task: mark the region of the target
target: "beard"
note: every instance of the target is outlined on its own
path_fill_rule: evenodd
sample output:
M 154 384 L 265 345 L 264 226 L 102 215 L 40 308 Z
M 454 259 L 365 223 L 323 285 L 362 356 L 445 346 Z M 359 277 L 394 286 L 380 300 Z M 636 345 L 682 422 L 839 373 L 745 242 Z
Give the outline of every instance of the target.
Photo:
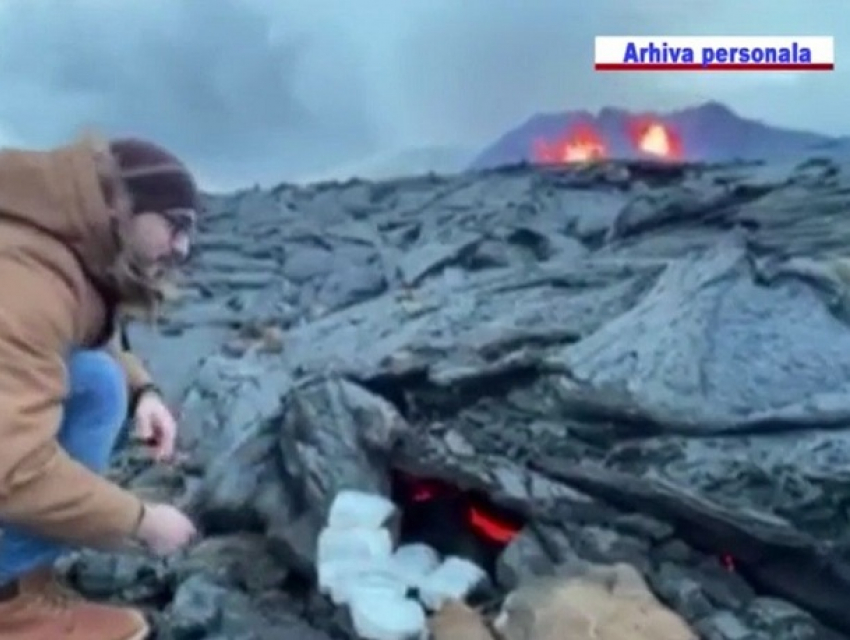
M 160 318 L 164 304 L 177 300 L 178 296 L 175 280 L 176 266 L 169 262 L 151 262 L 140 250 L 133 240 L 129 226 L 118 223 L 116 230 L 120 248 L 109 274 L 111 286 L 119 315 L 131 319 L 141 320 L 153 324 Z

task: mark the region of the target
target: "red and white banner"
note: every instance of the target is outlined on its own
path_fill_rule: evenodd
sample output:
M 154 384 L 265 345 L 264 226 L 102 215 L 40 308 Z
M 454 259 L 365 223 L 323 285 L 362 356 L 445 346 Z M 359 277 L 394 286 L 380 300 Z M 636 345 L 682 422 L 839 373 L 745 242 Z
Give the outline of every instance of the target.
M 689 37 L 667 36 L 597 36 L 595 40 L 595 69 L 601 71 L 826 71 L 834 70 L 834 42 L 832 36 L 699 36 Z

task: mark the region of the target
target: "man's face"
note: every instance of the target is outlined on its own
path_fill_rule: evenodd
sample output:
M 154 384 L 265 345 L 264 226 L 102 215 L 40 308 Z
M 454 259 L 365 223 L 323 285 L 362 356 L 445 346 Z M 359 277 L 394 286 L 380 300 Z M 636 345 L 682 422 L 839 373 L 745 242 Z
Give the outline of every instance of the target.
M 189 255 L 196 214 L 190 210 L 175 210 L 164 213 L 146 212 L 136 214 L 131 221 L 132 242 L 139 255 L 153 267 L 168 267 L 185 260 Z

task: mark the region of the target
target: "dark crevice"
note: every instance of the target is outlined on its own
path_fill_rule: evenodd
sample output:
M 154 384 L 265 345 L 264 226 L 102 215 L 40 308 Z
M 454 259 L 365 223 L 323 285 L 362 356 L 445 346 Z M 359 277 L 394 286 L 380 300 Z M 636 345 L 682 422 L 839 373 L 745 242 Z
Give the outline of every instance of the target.
M 503 398 L 511 391 L 529 386 L 536 382 L 541 374 L 538 367 L 529 365 L 458 380 L 448 385 L 435 384 L 430 378 L 427 371 L 421 370 L 401 375 L 388 374 L 357 380 L 358 384 L 391 403 L 406 420 L 413 422 L 420 420 L 441 419 L 456 415 L 460 410 L 468 407 L 485 398 Z
M 446 481 L 434 478 L 418 477 L 399 470 L 391 470 L 391 499 L 400 508 L 399 539 L 400 544 L 415 543 L 427 544 L 442 556 L 455 556 L 470 560 L 488 572 L 491 578 L 495 578 L 496 563 L 500 555 L 510 541 L 526 524 L 525 518 L 517 512 L 496 504 L 482 492 L 462 489 Z
M 356 382 L 369 391 L 381 397 L 394 406 L 404 418 L 409 418 L 411 408 L 408 396 L 408 391 L 428 386 L 429 384 L 427 370 L 417 370 L 401 374 L 387 374 L 364 379 L 356 379 Z
M 261 516 L 254 512 L 235 505 L 229 508 L 205 509 L 199 517 L 199 525 L 205 536 L 229 535 L 235 533 L 250 533 L 261 534 L 265 532 L 266 526 Z
M 530 252 L 535 259 L 540 262 L 548 260 L 554 254 L 551 241 L 548 237 L 531 229 L 523 228 L 516 228 L 506 239 L 509 243 L 522 248 Z

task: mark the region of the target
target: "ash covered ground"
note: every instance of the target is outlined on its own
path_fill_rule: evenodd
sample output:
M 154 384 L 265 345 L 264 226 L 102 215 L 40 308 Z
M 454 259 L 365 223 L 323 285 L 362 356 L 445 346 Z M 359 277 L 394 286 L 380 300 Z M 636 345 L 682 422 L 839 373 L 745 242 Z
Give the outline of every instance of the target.
M 314 588 L 316 538 L 333 498 L 343 488 L 389 495 L 391 470 L 433 477 L 479 492 L 522 515 L 526 525 L 499 558 L 495 573 L 498 592 L 573 560 L 634 565 L 660 599 L 707 640 L 844 640 L 850 636 L 850 334 L 846 283 L 850 274 L 850 172 L 832 161 L 813 159 L 799 164 L 714 166 L 610 162 L 581 167 L 518 167 L 452 176 L 278 187 L 210 198 L 194 264 L 186 277 L 184 298 L 155 329 L 134 325 L 130 336 L 182 414 L 182 461 L 169 467 L 148 466 L 141 452 L 128 447 L 115 463 L 114 475 L 147 495 L 168 497 L 188 506 L 203 524 L 205 539 L 183 556 L 166 561 L 86 552 L 68 562 L 73 582 L 88 594 L 141 603 L 157 618 L 161 639 L 353 639 L 349 623 Z

